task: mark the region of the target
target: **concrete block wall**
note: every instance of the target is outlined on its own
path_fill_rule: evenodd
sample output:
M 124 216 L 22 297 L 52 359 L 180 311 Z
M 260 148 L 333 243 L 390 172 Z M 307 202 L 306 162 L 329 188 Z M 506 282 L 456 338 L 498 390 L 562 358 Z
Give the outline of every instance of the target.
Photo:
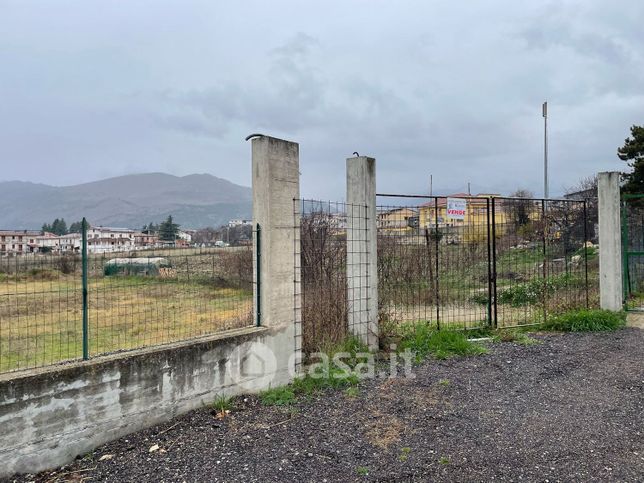
M 0 478 L 17 473 L 33 473 L 64 464 L 100 445 L 132 432 L 160 423 L 214 401 L 218 395 L 234 395 L 253 392 L 290 381 L 290 354 L 280 350 L 284 339 L 268 328 L 248 328 L 202 340 L 185 342 L 165 347 L 20 373 L 0 376 Z
M 102 444 L 130 433 L 170 419 L 175 416 L 211 402 L 219 395 L 234 395 L 253 392 L 286 384 L 292 380 L 300 353 L 294 320 L 299 320 L 295 298 L 299 291 L 296 281 L 301 278 L 295 273 L 293 201 L 299 197 L 299 149 L 298 144 L 264 136 L 252 140 L 253 222 L 261 227 L 261 255 L 254 260 L 256 326 L 163 347 L 99 358 L 93 360 L 17 373 L 0 375 L 0 478 L 17 473 L 33 473 L 64 464 Z

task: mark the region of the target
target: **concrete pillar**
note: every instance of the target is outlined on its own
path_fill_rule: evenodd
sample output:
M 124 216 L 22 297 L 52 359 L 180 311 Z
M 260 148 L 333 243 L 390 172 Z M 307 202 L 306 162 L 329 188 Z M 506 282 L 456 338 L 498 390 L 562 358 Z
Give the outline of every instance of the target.
M 300 293 L 295 281 L 301 278 L 295 274 L 295 239 L 294 200 L 300 198 L 299 183 L 299 144 L 266 136 L 261 136 L 252 139 L 253 227 L 260 226 L 261 246 L 259 267 L 255 256 L 254 263 L 254 278 L 256 289 L 254 303 L 256 323 L 259 309 L 260 325 L 269 328 L 273 336 L 270 348 L 276 357 L 278 368 L 283 369 L 288 360 L 288 371 L 292 377 L 300 347 L 296 346 L 300 338 L 295 338 L 295 320 L 300 320 L 296 312 L 301 305 L 295 303 L 295 297 Z M 259 307 L 257 297 L 257 287 L 260 292 Z M 288 382 L 282 379 L 271 384 Z
M 600 305 L 602 309 L 617 311 L 622 310 L 623 306 L 621 226 L 620 219 L 620 188 L 619 184 L 620 176 L 619 172 L 603 172 L 598 174 L 598 198 L 599 236 L 600 294 Z
M 349 331 L 357 336 L 372 349 L 378 349 L 378 287 L 377 264 L 376 185 L 375 159 L 362 156 L 346 159 L 347 210 L 347 259 L 348 323 Z

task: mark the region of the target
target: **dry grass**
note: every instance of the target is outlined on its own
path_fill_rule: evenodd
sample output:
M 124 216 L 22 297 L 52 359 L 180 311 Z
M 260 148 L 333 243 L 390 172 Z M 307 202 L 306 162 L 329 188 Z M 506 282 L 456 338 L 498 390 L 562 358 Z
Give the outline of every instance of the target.
M 90 278 L 88 294 L 89 306 L 89 348 L 92 355 L 167 343 L 210 334 L 228 329 L 249 326 L 252 322 L 252 293 L 245 289 L 223 287 L 198 281 L 169 280 L 147 277 Z M 20 277 L 0 280 L 0 372 L 45 365 L 82 357 L 82 289 L 77 275 L 61 275 L 54 280 L 49 277 Z
M 400 441 L 401 437 L 405 430 L 404 424 L 395 416 L 391 414 L 386 414 L 379 410 L 374 410 L 372 419 L 368 424 L 368 428 L 366 434 L 367 439 L 371 445 L 382 449 L 386 449 Z

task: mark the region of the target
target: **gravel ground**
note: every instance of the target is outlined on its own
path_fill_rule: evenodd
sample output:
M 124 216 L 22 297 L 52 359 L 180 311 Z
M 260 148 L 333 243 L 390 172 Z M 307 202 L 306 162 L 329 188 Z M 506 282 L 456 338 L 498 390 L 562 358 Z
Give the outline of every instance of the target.
M 226 418 L 219 421 L 209 409 L 197 410 L 170 422 L 117 440 L 54 472 L 22 476 L 17 480 L 42 481 L 61 479 L 101 481 L 451 481 L 644 481 L 644 330 L 626 329 L 614 333 L 592 334 L 538 335 L 543 344 L 526 346 L 510 343 L 492 344 L 488 355 L 443 361 L 428 361 L 415 369 L 415 378 L 376 379 L 360 383 L 358 396 L 351 397 L 343 391 L 332 391 L 289 408 L 263 407 L 254 396 L 236 402 L 236 409 Z M 157 443 L 160 449 L 149 454 L 149 448 Z M 98 460 L 105 455 L 113 455 L 110 459 Z

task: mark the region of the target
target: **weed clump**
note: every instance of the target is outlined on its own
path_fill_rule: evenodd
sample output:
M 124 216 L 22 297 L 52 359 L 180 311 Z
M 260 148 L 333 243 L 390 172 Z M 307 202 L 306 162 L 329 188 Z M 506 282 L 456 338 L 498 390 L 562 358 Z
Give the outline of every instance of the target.
M 590 310 L 585 309 L 565 313 L 551 318 L 542 325 L 543 329 L 548 330 L 568 332 L 613 331 L 624 327 L 626 320 L 626 312 L 613 312 L 605 310 L 592 309 Z
M 430 355 L 438 359 L 444 359 L 456 356 L 466 356 L 483 354 L 487 352 L 487 349 L 473 342 L 469 341 L 464 333 L 450 330 L 436 330 L 426 324 L 419 323 L 408 326 L 403 329 L 402 337 L 399 348 L 403 351 L 408 349 L 415 353 L 415 357 L 417 364 Z

